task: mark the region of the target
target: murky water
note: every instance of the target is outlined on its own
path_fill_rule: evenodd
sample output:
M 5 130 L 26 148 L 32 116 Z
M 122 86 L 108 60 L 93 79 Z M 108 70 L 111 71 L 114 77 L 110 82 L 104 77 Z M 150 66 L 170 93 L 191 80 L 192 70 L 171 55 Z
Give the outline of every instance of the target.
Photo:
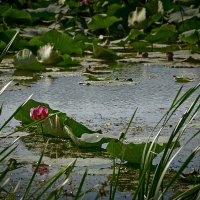
M 78 83 L 84 82 L 86 78 L 82 76 L 80 72 L 68 73 L 52 72 L 50 76 L 46 73 L 42 74 L 39 80 L 34 82 L 28 83 L 29 87 L 24 86 L 20 91 L 16 85 L 13 90 L 4 92 L 0 99 L 2 101 L 4 101 L 4 107 L 2 115 L 2 119 L 6 119 L 29 95 L 33 94 L 33 98 L 38 101 L 48 103 L 53 109 L 57 109 L 66 113 L 80 122 L 93 129 L 102 129 L 104 133 L 111 135 L 117 135 L 126 128 L 126 126 L 136 108 L 138 109 L 135 119 L 130 129 L 128 137 L 130 138 L 134 136 L 138 137 L 148 136 L 152 129 L 167 110 L 176 94 L 182 84 L 175 82 L 173 76 L 188 75 L 195 79 L 194 81 L 184 85 L 184 91 L 200 82 L 200 68 L 182 69 L 172 68 L 161 66 L 156 66 L 125 64 L 121 64 L 114 68 L 112 76 L 113 80 L 117 78 L 119 80 L 111 83 L 84 85 Z M 68 163 L 74 158 L 81 157 L 77 165 L 78 169 L 88 167 L 90 170 L 95 169 L 96 180 L 92 180 L 92 170 L 89 178 L 97 185 L 107 180 L 106 175 L 111 173 L 111 160 L 103 158 L 110 157 L 104 152 L 96 154 L 95 153 L 80 151 L 69 145 L 68 146 L 64 143 L 61 149 L 57 143 L 57 149 L 53 148 L 50 152 L 57 153 L 53 158 L 50 153 L 45 156 L 45 162 L 52 166 L 48 175 L 49 176 L 58 168 Z M 41 151 L 39 140 L 35 140 L 29 136 L 28 139 L 21 140 L 18 150 L 14 155 L 23 163 L 28 163 L 24 167 L 30 172 L 30 164 L 36 162 Z M 183 160 L 183 154 L 191 153 L 191 148 L 200 143 L 200 139 L 198 136 L 184 151 L 173 165 L 176 168 Z M 200 156 L 197 156 L 189 167 L 200 167 Z M 180 111 L 173 117 L 172 127 L 184 112 Z M 9 125 L 12 127 L 18 124 L 15 120 Z M 118 193 L 119 199 L 124 198 L 123 193 Z M 101 169 L 102 173 L 100 176 L 96 173 Z M 196 116 L 196 121 L 200 120 L 200 116 Z M 5 145 L 6 143 L 0 145 Z

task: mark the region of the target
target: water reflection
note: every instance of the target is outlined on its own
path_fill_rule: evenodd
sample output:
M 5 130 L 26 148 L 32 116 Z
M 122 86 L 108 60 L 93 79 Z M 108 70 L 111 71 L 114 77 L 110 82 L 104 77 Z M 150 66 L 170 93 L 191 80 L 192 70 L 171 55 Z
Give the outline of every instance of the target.
M 37 173 L 42 176 L 42 175 L 47 174 L 49 174 L 49 165 L 45 164 L 46 163 L 41 163 L 38 168 Z M 32 171 L 34 172 L 36 169 L 38 164 L 36 163 L 32 165 Z
M 34 152 L 38 152 L 40 153 L 45 146 L 48 139 L 48 145 L 45 152 L 45 156 L 47 156 L 54 159 L 61 158 L 95 158 L 93 157 L 104 158 L 109 157 L 109 155 L 104 149 L 98 148 L 79 148 L 73 144 L 73 142 L 69 140 L 65 140 L 60 138 L 51 138 L 43 136 L 36 134 L 30 134 L 29 136 L 23 137 L 22 136 L 21 140 L 25 145 L 27 149 L 32 151 Z

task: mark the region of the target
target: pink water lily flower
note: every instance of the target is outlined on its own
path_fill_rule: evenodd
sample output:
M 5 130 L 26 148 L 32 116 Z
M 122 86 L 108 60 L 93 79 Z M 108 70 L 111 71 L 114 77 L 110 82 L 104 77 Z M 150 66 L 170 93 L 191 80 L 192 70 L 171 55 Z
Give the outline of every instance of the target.
M 48 108 L 44 106 L 39 105 L 38 107 L 34 107 L 30 109 L 30 117 L 34 120 L 38 120 L 43 119 L 48 116 Z

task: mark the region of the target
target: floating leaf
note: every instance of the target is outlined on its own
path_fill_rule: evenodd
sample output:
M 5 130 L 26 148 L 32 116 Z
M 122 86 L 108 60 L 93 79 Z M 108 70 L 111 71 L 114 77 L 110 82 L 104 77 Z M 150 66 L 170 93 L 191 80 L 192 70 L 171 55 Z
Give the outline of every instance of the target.
M 165 43 L 170 41 L 174 41 L 176 40 L 176 36 L 177 36 L 175 32 L 168 30 L 159 30 L 158 32 L 154 33 L 151 34 L 146 37 L 146 40 L 151 43 Z
M 182 77 L 176 76 L 175 78 L 176 82 L 181 83 L 185 83 L 193 81 L 194 80 L 188 77 L 186 77 L 180 76 Z
M 82 49 L 78 46 L 80 46 L 80 41 L 75 41 L 69 36 L 67 34 L 61 33 L 55 30 L 52 30 L 44 34 L 44 36 L 40 39 L 44 42 L 48 44 L 48 43 L 52 44 L 55 48 L 60 50 L 62 54 L 78 54 L 78 55 L 82 54 Z
M 15 68 L 22 70 L 38 71 L 42 71 L 46 69 L 45 68 L 40 62 L 39 63 L 37 59 L 32 53 L 29 49 L 25 49 L 21 50 L 15 55 L 13 65 L 14 63 Z
M 180 24 L 178 28 L 178 31 L 181 33 L 191 30 L 196 29 L 196 30 L 200 29 L 200 22 L 199 18 L 195 17 L 192 18 L 187 20 L 186 20 L 181 23 Z
M 116 157 L 129 162 L 134 163 L 140 164 L 141 162 L 142 157 L 144 148 L 145 148 L 146 143 L 135 144 L 133 143 L 125 144 L 118 140 L 113 140 L 111 141 L 110 141 L 106 149 L 113 157 Z M 162 144 L 157 144 L 156 147 L 155 152 L 152 152 L 153 156 L 155 157 L 165 149 L 166 144 L 164 143 Z M 149 148 L 151 144 L 151 142 L 150 141 L 147 145 L 147 148 Z M 178 144 L 177 146 L 179 146 Z
M 95 45 L 93 45 L 93 54 L 95 58 L 98 58 L 108 60 L 114 60 L 118 58 L 118 57 L 115 52 L 110 49 Z
M 106 81 L 111 80 L 111 77 L 98 77 L 92 74 L 88 73 L 83 73 L 84 76 L 88 78 L 89 81 Z
M 77 60 L 71 58 L 68 54 L 64 54 L 63 56 L 62 54 L 62 61 L 57 65 L 63 67 L 76 66 L 80 65 L 80 62 Z
M 11 8 L 7 10 L 6 10 L 2 15 L 7 22 L 17 22 L 15 23 L 20 22 L 30 24 L 31 22 L 31 16 L 28 12 L 21 10 L 19 10 Z
M 100 29 L 107 29 L 112 25 L 117 22 L 121 21 L 123 19 L 119 18 L 118 18 L 114 16 L 108 16 L 105 14 L 101 14 L 93 16 L 91 21 L 92 22 L 88 23 L 89 30 L 90 29 L 94 31 Z
M 50 116 L 46 119 L 40 124 L 39 123 L 38 128 L 39 132 L 44 134 L 49 135 L 56 137 L 69 138 L 69 135 L 65 131 L 69 129 L 75 138 L 80 138 L 84 133 L 91 134 L 96 133 L 101 131 L 94 131 L 88 128 L 82 124 L 78 122 L 72 118 L 68 117 L 65 113 L 62 113 L 56 110 L 51 109 L 48 104 L 47 104 L 40 102 L 35 101 L 31 98 L 26 104 L 22 106 L 20 110 L 15 114 L 15 119 L 20 121 L 24 124 L 29 124 L 33 122 L 32 118 L 30 116 L 30 109 L 34 107 L 36 107 L 40 105 L 47 107 L 50 115 L 55 114 L 52 116 Z M 71 135 L 70 138 L 72 137 Z
M 190 170 L 181 174 L 180 176 L 181 180 L 192 183 L 197 183 L 195 184 L 200 183 L 200 171 L 193 169 Z
M 191 19 L 191 18 L 195 17 L 195 16 L 199 18 L 200 17 L 199 8 L 185 7 L 181 7 L 181 12 L 179 11 L 171 13 L 169 17 L 169 21 L 170 23 L 174 22 L 175 23 L 179 23 L 185 20 Z
M 158 0 L 156 1 L 148 1 L 145 5 L 145 6 L 150 13 L 151 15 L 159 13 L 163 14 L 164 12 L 163 5 L 162 1 Z
M 195 44 L 200 41 L 200 29 L 196 30 L 194 30 L 196 29 L 184 32 L 180 35 L 179 34 L 179 39 L 184 42 L 190 43 L 191 44 Z
M 114 3 L 109 6 L 108 7 L 107 12 L 108 16 L 114 16 L 117 11 L 121 8 L 122 8 L 122 5 Z

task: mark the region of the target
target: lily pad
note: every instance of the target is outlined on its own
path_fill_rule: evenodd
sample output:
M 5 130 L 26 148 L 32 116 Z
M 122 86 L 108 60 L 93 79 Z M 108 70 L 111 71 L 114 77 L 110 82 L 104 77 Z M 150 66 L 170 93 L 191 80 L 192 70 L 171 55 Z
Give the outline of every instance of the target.
M 181 83 L 185 83 L 193 81 L 194 80 L 188 77 L 186 77 L 180 76 L 182 77 L 176 76 L 175 78 L 176 82 Z
M 75 54 L 79 55 L 82 54 L 82 49 L 80 47 L 80 41 L 76 41 L 72 38 L 66 34 L 65 33 L 61 33 L 55 30 L 52 30 L 44 34 L 44 36 L 40 39 L 47 44 L 49 43 L 53 45 L 55 48 L 60 50 L 62 54 Z
M 171 41 L 175 41 L 177 36 L 176 32 L 175 31 L 175 27 L 172 25 L 164 25 L 156 29 L 152 30 L 152 33 L 146 37 L 146 40 L 150 42 L 151 43 L 165 43 Z
M 63 56 L 62 54 L 62 61 L 57 65 L 63 67 L 76 66 L 80 65 L 80 62 L 77 60 L 71 58 L 68 54 L 64 54 Z
M 147 143 L 143 143 L 135 144 L 133 143 L 125 144 L 118 140 L 114 140 L 110 141 L 106 149 L 113 157 L 116 157 L 129 162 L 131 163 L 135 163 L 140 164 L 143 153 L 144 148 L 146 144 Z M 163 144 L 157 144 L 156 147 L 155 152 L 153 152 L 153 156 L 155 157 L 165 149 L 166 143 L 161 143 Z M 151 142 L 149 142 L 147 146 L 147 148 L 149 148 L 151 144 Z
M 94 31 L 100 29 L 107 29 L 113 24 L 122 20 L 121 18 L 118 18 L 114 16 L 108 16 L 105 14 L 100 14 L 93 16 L 91 22 L 88 23 L 89 30 L 90 29 Z
M 24 124 L 29 124 L 35 121 L 30 117 L 30 109 L 34 107 L 36 107 L 40 105 L 44 106 L 48 108 L 48 113 L 50 116 L 41 123 L 37 126 L 39 133 L 56 137 L 69 138 L 79 138 L 84 134 L 91 134 L 96 133 L 100 134 L 102 132 L 98 131 L 94 131 L 88 128 L 82 124 L 78 122 L 72 118 L 68 117 L 65 113 L 59 112 L 50 108 L 49 105 L 41 102 L 38 102 L 32 99 L 30 99 L 25 105 L 21 107 L 21 108 L 15 115 L 15 119 L 20 121 Z M 70 134 L 68 134 L 68 130 L 70 130 Z M 103 137 L 102 140 L 103 142 Z
M 118 58 L 118 57 L 114 51 L 110 49 L 103 47 L 95 45 L 93 45 L 93 54 L 95 58 L 98 58 L 108 60 L 114 60 Z
M 197 30 L 195 29 L 192 30 L 184 32 L 180 35 L 179 34 L 179 39 L 184 42 L 186 42 L 190 44 L 197 44 L 195 43 L 199 42 L 200 34 L 200 29 Z
M 7 22 L 17 22 L 15 23 L 20 22 L 30 24 L 31 22 L 31 15 L 27 12 L 23 10 L 19 10 L 11 8 L 7 10 L 2 14 L 2 15 Z
M 106 81 L 111 80 L 111 79 L 110 75 L 109 77 L 98 77 L 92 74 L 88 73 L 83 73 L 84 76 L 88 78 L 89 81 Z

